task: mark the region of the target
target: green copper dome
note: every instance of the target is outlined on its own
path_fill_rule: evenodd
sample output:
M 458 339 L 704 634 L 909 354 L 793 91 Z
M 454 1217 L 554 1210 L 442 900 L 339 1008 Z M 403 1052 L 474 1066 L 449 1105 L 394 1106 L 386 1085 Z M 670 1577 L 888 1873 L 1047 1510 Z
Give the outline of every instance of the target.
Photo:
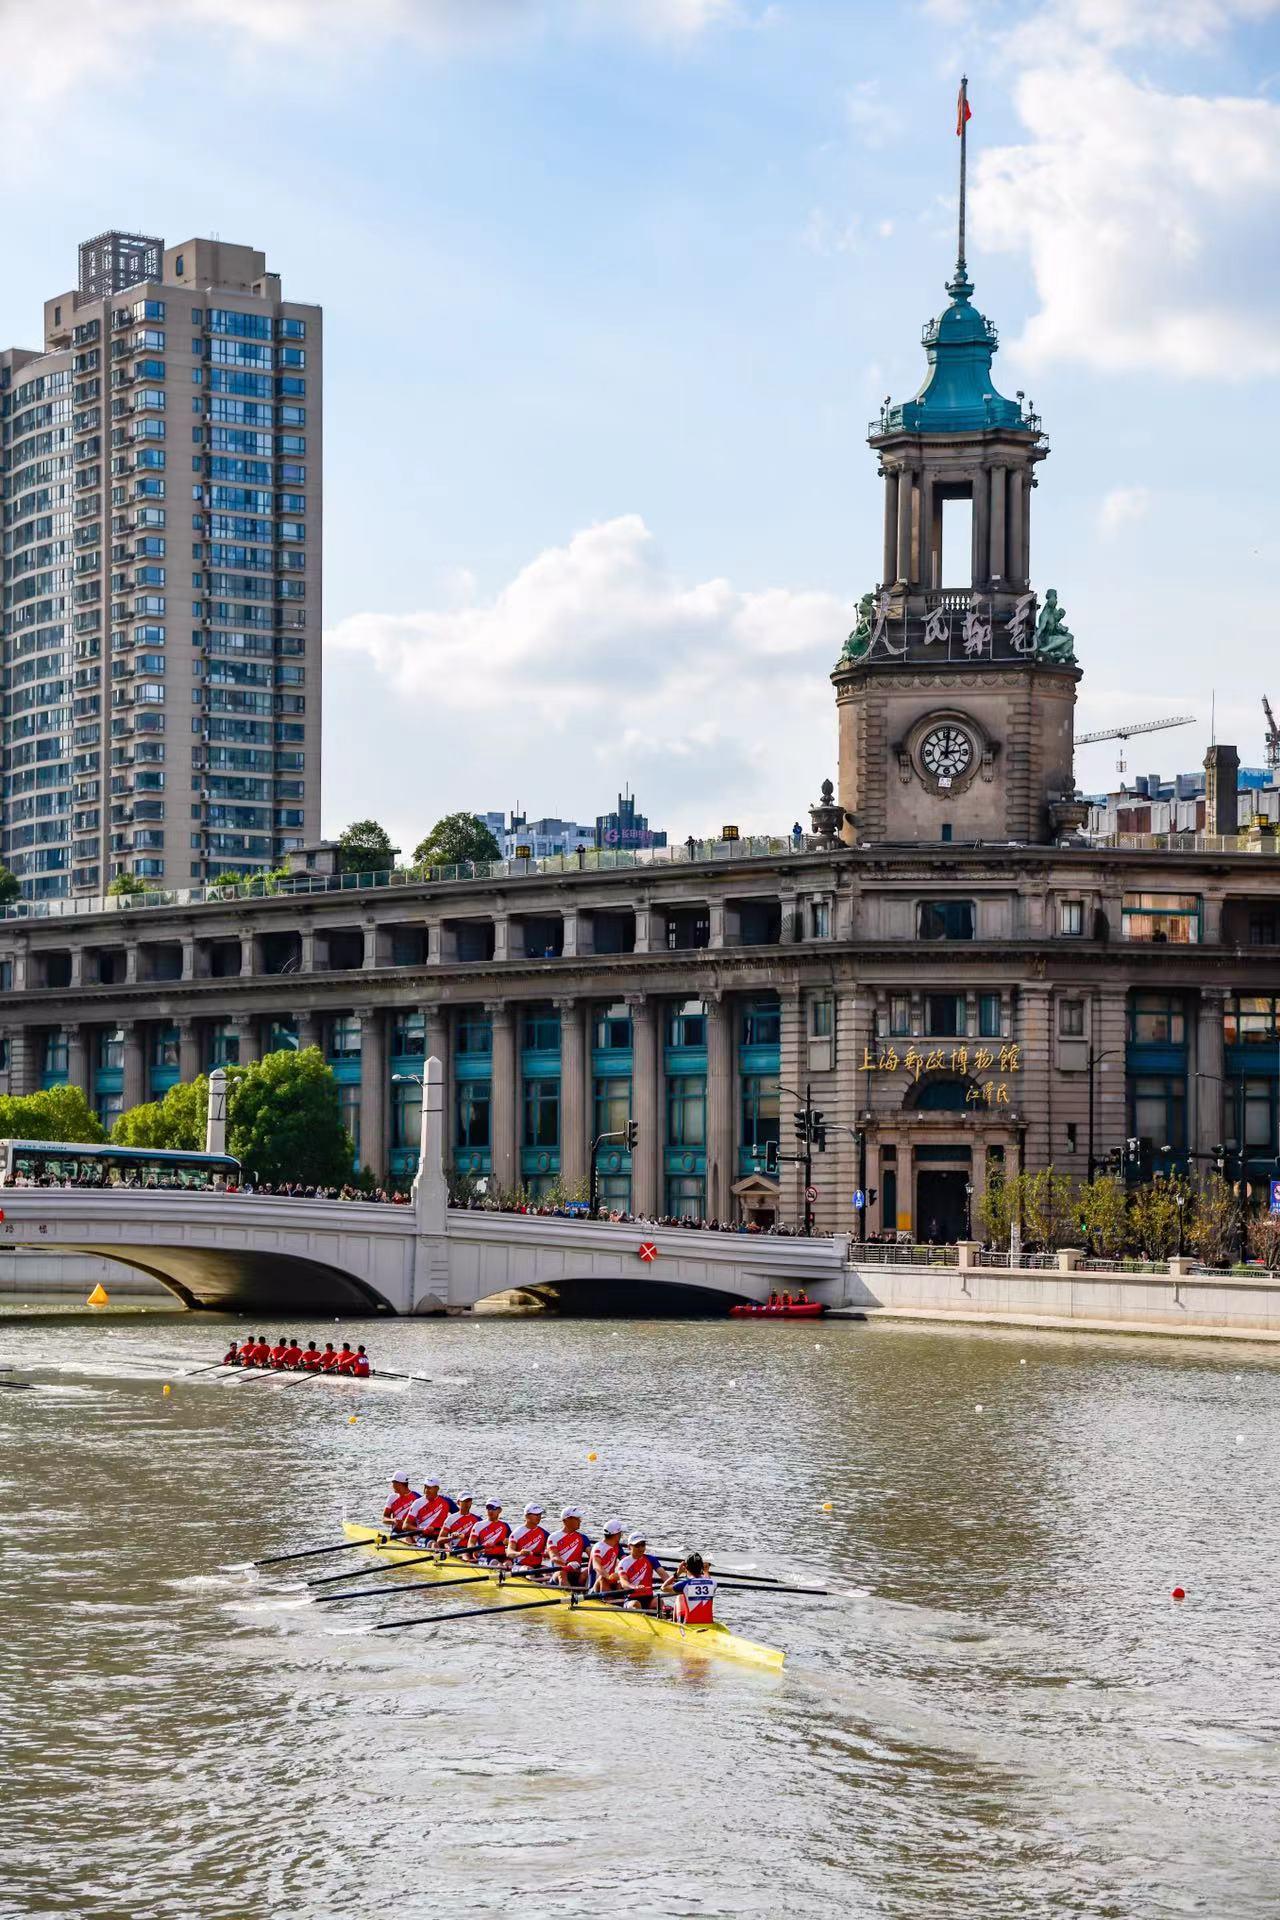
M 921 338 L 928 358 L 928 373 L 914 399 L 895 405 L 885 404 L 878 423 L 871 424 L 870 437 L 899 430 L 920 433 L 970 433 L 987 428 L 1029 428 L 1032 423 L 1019 402 L 1002 397 L 994 388 L 990 363 L 998 345 L 997 330 L 971 303 L 973 290 L 962 261 L 947 289 L 952 299 L 943 313 L 924 327 Z

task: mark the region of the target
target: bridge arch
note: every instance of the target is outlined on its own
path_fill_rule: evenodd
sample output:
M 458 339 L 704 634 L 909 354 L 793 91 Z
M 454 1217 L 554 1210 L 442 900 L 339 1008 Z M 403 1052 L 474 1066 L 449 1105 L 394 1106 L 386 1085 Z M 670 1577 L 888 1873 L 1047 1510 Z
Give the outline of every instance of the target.
M 260 1254 L 246 1249 L 224 1251 L 214 1248 L 134 1246 L 86 1241 L 68 1244 L 66 1250 L 100 1255 L 147 1274 L 168 1288 L 188 1308 L 251 1314 L 260 1318 L 297 1318 L 339 1315 L 345 1318 L 395 1312 L 393 1304 L 361 1277 L 320 1260 L 283 1253 Z

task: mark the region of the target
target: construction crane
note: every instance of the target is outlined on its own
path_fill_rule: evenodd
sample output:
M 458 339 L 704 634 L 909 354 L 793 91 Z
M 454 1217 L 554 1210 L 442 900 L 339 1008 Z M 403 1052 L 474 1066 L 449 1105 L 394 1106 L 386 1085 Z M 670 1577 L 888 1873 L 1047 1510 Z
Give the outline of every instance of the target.
M 1267 724 L 1265 743 L 1266 764 L 1269 770 L 1276 771 L 1280 766 L 1280 728 L 1277 724 L 1269 699 L 1264 695 L 1261 700 Z
M 1114 739 L 1126 742 L 1131 736 L 1175 728 L 1195 723 L 1195 716 L 1176 716 L 1167 719 L 1135 723 L 1076 736 L 1074 742 L 1075 747 Z M 1116 763 L 1118 773 L 1122 776 L 1127 769 L 1122 747 L 1121 754 Z

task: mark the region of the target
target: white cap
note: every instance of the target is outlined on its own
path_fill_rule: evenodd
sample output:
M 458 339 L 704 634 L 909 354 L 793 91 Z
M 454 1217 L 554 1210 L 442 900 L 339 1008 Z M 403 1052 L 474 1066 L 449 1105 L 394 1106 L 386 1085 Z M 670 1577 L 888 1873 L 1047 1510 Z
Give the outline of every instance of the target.
M 490 1499 L 485 1502 L 486 1510 L 500 1510 L 503 1503 L 497 1499 Z
M 620 1519 L 612 1518 L 604 1523 L 602 1530 L 603 1535 L 621 1534 L 623 1530 L 623 1525 Z
M 391 1480 L 391 1484 L 403 1484 L 408 1485 L 410 1481 L 410 1476 L 406 1471 L 400 1470 L 392 1473 Z
M 524 1514 L 534 1514 L 541 1517 L 544 1511 L 543 1507 L 537 1503 L 528 1503 L 524 1510 Z
M 424 1488 L 431 1487 L 438 1489 L 440 1485 L 439 1477 L 429 1474 L 424 1479 Z
M 572 1518 L 581 1519 L 582 1515 L 580 1506 L 570 1505 L 562 1509 L 560 1517 L 563 1521 Z
M 470 1502 L 475 1498 L 472 1494 L 464 1492 L 460 1492 L 456 1497 L 459 1506 L 464 1502 Z
M 646 1535 L 642 1532 L 634 1532 L 628 1537 L 627 1545 L 633 1547 L 646 1544 Z

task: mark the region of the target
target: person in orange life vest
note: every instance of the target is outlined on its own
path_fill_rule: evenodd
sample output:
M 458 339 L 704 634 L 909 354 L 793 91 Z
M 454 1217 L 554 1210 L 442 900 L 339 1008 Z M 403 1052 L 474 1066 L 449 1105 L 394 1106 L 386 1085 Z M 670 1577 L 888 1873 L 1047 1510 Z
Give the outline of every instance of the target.
M 339 1359 L 339 1354 L 330 1340 L 326 1344 L 321 1357 L 321 1370 L 327 1373 L 336 1371 Z
M 418 1501 L 420 1494 L 411 1488 L 408 1475 L 402 1472 L 392 1476 L 391 1483 L 392 1493 L 383 1511 L 383 1518 L 394 1523 L 397 1517 Z
M 286 1337 L 282 1334 L 278 1338 L 277 1343 L 271 1348 L 269 1356 L 269 1365 L 274 1370 L 282 1370 L 284 1363 L 284 1356 L 287 1349 Z
M 660 1570 L 658 1559 L 646 1553 L 646 1541 L 643 1533 L 635 1532 L 628 1539 L 626 1557 L 621 1560 L 618 1567 L 618 1579 L 621 1590 L 631 1596 L 626 1603 L 627 1607 L 652 1611 L 655 1576 Z
M 283 1361 L 285 1370 L 297 1370 L 302 1359 L 302 1349 L 296 1338 L 290 1334 Z
M 356 1357 L 348 1342 L 344 1341 L 338 1357 L 337 1372 L 349 1375 L 353 1370 Z
M 709 1625 L 714 1621 L 714 1595 L 718 1587 L 700 1553 L 692 1552 L 685 1556 L 676 1570 L 663 1581 L 662 1592 L 675 1594 L 671 1609 L 673 1618 L 682 1624 Z
M 362 1343 L 358 1348 L 352 1364 L 351 1372 L 357 1377 L 366 1379 L 372 1374 L 372 1368 Z
M 480 1524 L 480 1516 L 473 1511 L 474 1496 L 469 1493 L 460 1493 L 457 1497 L 456 1510 L 445 1519 L 436 1536 L 438 1546 L 443 1553 L 458 1555 L 465 1551 L 470 1543 L 473 1532 Z
M 444 1522 L 455 1511 L 455 1504 L 451 1498 L 440 1491 L 440 1484 L 437 1477 L 427 1476 L 421 1496 L 414 1504 L 398 1517 L 395 1523 L 395 1531 L 415 1534 L 426 1544 L 433 1542 Z
M 549 1540 L 546 1549 L 550 1565 L 551 1584 L 580 1588 L 586 1585 L 586 1563 L 592 1544 L 582 1530 L 580 1510 L 573 1505 L 561 1510 L 562 1531 Z
M 240 1351 L 237 1342 L 233 1340 L 228 1351 L 221 1364 L 225 1366 L 237 1366 L 241 1364 Z
M 542 1524 L 543 1508 L 534 1502 L 525 1507 L 523 1525 L 511 1535 L 506 1548 L 506 1557 L 513 1569 L 527 1572 L 541 1567 L 548 1540 L 548 1532 Z
M 314 1340 L 311 1340 L 301 1357 L 301 1369 L 310 1372 L 319 1371 L 322 1361 L 322 1355 Z
M 591 1548 L 589 1559 L 589 1587 L 592 1592 L 611 1593 L 619 1591 L 618 1567 L 622 1556 L 621 1539 L 623 1528 L 620 1520 L 610 1518 L 603 1527 L 601 1541 Z
M 502 1502 L 492 1499 L 486 1502 L 485 1517 L 473 1531 L 466 1555 L 484 1564 L 491 1564 L 504 1558 L 511 1531 L 510 1525 L 502 1518 Z

